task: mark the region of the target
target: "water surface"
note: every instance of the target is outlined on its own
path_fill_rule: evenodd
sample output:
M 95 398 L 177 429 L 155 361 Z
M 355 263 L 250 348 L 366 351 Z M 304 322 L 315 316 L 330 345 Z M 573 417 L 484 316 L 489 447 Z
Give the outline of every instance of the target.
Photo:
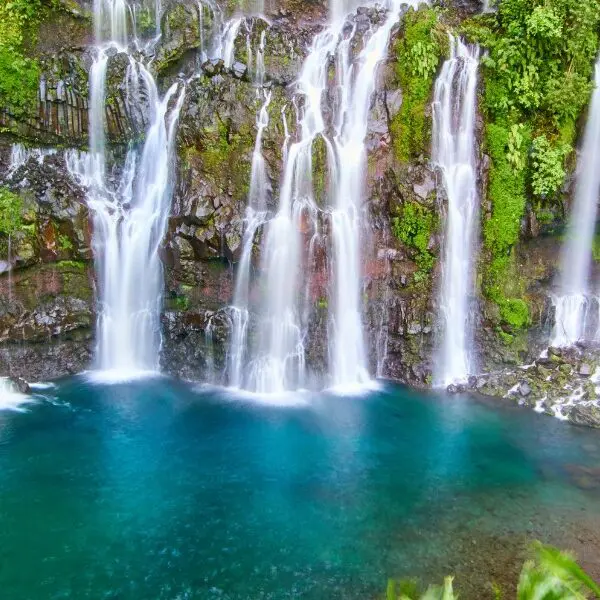
M 93 384 L 80 377 L 64 381 L 24 412 L 0 411 L 0 587 L 2 598 L 35 600 L 60 598 L 177 599 L 362 599 L 375 597 L 390 576 L 416 575 L 431 578 L 475 565 L 474 585 L 498 576 L 493 567 L 481 567 L 476 560 L 496 551 L 490 540 L 538 536 L 557 542 L 598 520 L 600 496 L 589 473 L 600 463 L 600 435 L 524 411 L 490 406 L 466 398 L 424 395 L 391 385 L 362 397 L 311 396 L 279 398 L 271 404 L 159 378 L 115 385 Z

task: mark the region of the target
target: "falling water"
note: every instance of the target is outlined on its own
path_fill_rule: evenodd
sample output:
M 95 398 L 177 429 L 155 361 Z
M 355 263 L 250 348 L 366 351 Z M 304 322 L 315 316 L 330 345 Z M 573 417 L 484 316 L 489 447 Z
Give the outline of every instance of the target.
M 23 411 L 23 405 L 35 401 L 32 397 L 20 392 L 14 382 L 10 379 L 6 377 L 0 377 L 0 410 L 8 410 Z
M 364 47 L 355 60 L 351 61 L 351 39 L 347 38 L 338 46 L 336 60 L 340 100 L 335 118 L 335 133 L 333 146 L 335 157 L 334 197 L 331 216 L 333 240 L 333 280 L 332 299 L 333 311 L 330 328 L 333 334 L 330 354 L 332 383 L 337 388 L 350 388 L 366 384 L 370 381 L 362 329 L 361 224 L 362 220 L 361 207 L 365 192 L 367 157 L 365 143 L 371 99 L 375 90 L 377 67 L 386 57 L 390 34 L 400 17 L 400 2 L 396 0 L 390 4 L 388 18 L 368 39 Z
M 242 254 L 238 265 L 234 301 L 231 312 L 232 316 L 232 336 L 230 356 L 230 385 L 234 387 L 243 387 L 243 368 L 246 357 L 247 337 L 249 322 L 249 292 L 252 252 L 257 231 L 264 224 L 266 217 L 266 201 L 269 190 L 269 182 L 264 158 L 262 154 L 262 141 L 264 132 L 269 123 L 268 109 L 271 99 L 271 91 L 264 90 L 264 102 L 260 110 L 257 120 L 257 135 L 253 155 L 251 170 L 251 180 L 248 205 L 245 218 L 245 229 L 242 244 Z
M 313 184 L 313 145 L 318 138 L 323 138 L 327 149 L 328 170 L 332 175 L 330 216 L 333 248 L 332 275 L 333 316 L 329 327 L 333 340 L 330 351 L 331 379 L 334 386 L 346 388 L 364 384 L 369 381 L 361 321 L 361 209 L 366 171 L 365 141 L 371 98 L 374 91 L 378 65 L 385 59 L 391 30 L 399 19 L 401 1 L 395 0 L 389 4 L 389 14 L 384 24 L 366 35 L 364 46 L 356 58 L 351 57 L 357 31 L 355 27 L 347 28 L 343 19 L 333 19 L 331 24 L 316 36 L 295 85 L 297 115 L 296 142 L 287 134 L 287 122 L 283 113 L 286 135 L 283 151 L 284 165 L 277 213 L 265 224 L 261 270 L 263 299 L 256 344 L 243 377 L 245 339 L 234 336 L 232 350 L 234 362 L 239 368 L 233 372 L 232 382 L 260 393 L 279 393 L 305 386 L 305 347 L 309 310 L 310 268 L 315 247 L 319 238 L 319 210 L 315 202 Z M 330 84 L 331 59 L 335 59 L 337 100 L 332 105 L 331 125 L 333 134 L 329 139 L 324 100 Z M 247 237 L 237 284 L 247 290 L 247 263 L 251 246 Z M 244 332 L 247 327 L 247 314 L 241 311 L 236 331 Z M 247 236 L 252 236 L 260 223 L 247 218 Z
M 574 205 L 568 229 L 567 240 L 563 250 L 560 283 L 560 294 L 553 299 L 556 310 L 555 317 L 555 324 L 551 339 L 551 346 L 568 346 L 587 337 L 596 337 L 596 333 L 586 331 L 586 318 L 590 306 L 598 303 L 590 296 L 588 279 L 590 275 L 592 246 L 597 216 L 597 205 L 600 192 L 600 130 L 600 56 L 595 66 L 595 89 L 592 96 L 582 147 L 580 152 L 576 177 Z
M 299 140 L 288 145 L 286 139 L 284 170 L 277 213 L 265 226 L 265 238 L 262 256 L 262 287 L 264 294 L 260 318 L 258 339 L 249 368 L 248 387 L 260 393 L 277 393 L 296 388 L 304 382 L 304 339 L 306 327 L 298 300 L 301 296 L 300 287 L 300 272 L 303 261 L 303 241 L 311 238 L 317 233 L 317 208 L 314 201 L 312 181 L 312 143 L 325 128 L 321 107 L 322 95 L 326 91 L 329 59 L 336 48 L 339 32 L 330 27 L 316 36 L 296 84 L 296 93 L 303 101 L 298 120 Z
M 365 2 L 361 2 L 361 0 L 329 0 L 329 6 L 331 19 L 334 23 L 344 19 L 344 17 L 354 10 L 361 4 L 366 4 Z
M 465 380 L 473 370 L 471 351 L 472 347 L 472 332 L 469 320 L 470 299 L 473 288 L 473 249 L 478 217 L 477 169 L 475 130 L 477 74 L 479 61 L 479 47 L 465 45 L 460 39 L 450 36 L 451 56 L 444 64 L 435 86 L 433 109 L 433 139 L 432 160 L 440 170 L 447 199 L 447 209 L 440 302 L 442 315 L 442 332 L 436 383 L 444 386 L 453 382 Z
M 17 143 L 12 145 L 8 173 L 9 178 L 13 174 L 31 158 L 35 158 L 39 164 L 43 164 L 46 157 L 56 155 L 57 150 L 53 148 L 26 148 L 23 144 Z
M 155 81 L 145 66 L 131 57 L 126 76 L 129 107 L 147 106 L 147 126 L 143 150 L 130 146 L 123 167 L 108 173 L 105 127 L 105 85 L 109 48 L 123 51 L 127 43 L 127 4 L 119 0 L 95 1 L 95 13 L 98 50 L 90 75 L 90 154 L 70 153 L 67 158 L 68 168 L 88 189 L 88 203 L 94 215 L 94 233 L 93 246 L 98 276 L 98 337 L 97 364 L 100 369 L 128 376 L 133 372 L 156 370 L 158 366 L 160 343 L 159 317 L 163 292 L 162 270 L 158 252 L 166 227 L 170 207 L 174 133 L 183 99 L 183 92 L 177 93 L 178 84 L 174 84 L 161 100 Z
M 239 33 L 241 25 L 244 21 L 244 17 L 238 16 L 225 22 L 220 25 L 220 32 L 216 35 L 214 44 L 209 57 L 222 59 L 226 68 L 231 68 L 234 62 L 235 54 L 235 42 Z

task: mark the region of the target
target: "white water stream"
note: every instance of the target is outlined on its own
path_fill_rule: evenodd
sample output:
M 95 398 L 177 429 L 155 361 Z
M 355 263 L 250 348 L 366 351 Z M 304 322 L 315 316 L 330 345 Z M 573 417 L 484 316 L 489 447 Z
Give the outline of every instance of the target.
M 68 168 L 88 189 L 88 204 L 93 211 L 94 225 L 93 245 L 98 280 L 97 367 L 108 377 L 125 378 L 158 369 L 161 337 L 159 319 L 163 293 L 163 276 L 158 251 L 165 232 L 171 203 L 171 176 L 173 161 L 173 144 L 177 121 L 183 101 L 183 92 L 178 90 L 179 84 L 174 84 L 161 99 L 152 75 L 143 64 L 130 55 L 126 77 L 127 103 L 134 113 L 144 107 L 146 127 L 143 148 L 130 145 L 122 165 L 109 167 L 110 155 L 107 149 L 105 127 L 106 75 L 110 52 L 127 52 L 129 7 L 123 0 L 96 0 L 94 5 L 97 42 L 97 54 L 90 73 L 90 153 L 70 152 L 67 157 Z
M 234 332 L 231 349 L 230 382 L 258 393 L 280 393 L 306 386 L 305 359 L 314 248 L 323 234 L 319 231 L 320 210 L 331 223 L 331 274 L 329 344 L 330 384 L 341 390 L 357 389 L 370 382 L 362 325 L 362 267 L 361 263 L 362 213 L 366 174 L 366 139 L 369 112 L 379 64 L 385 59 L 391 31 L 399 20 L 402 1 L 388 1 L 388 15 L 384 22 L 364 35 L 362 47 L 355 57 L 353 45 L 358 41 L 357 28 L 344 18 L 350 8 L 344 4 L 332 6 L 332 23 L 315 37 L 295 85 L 296 135 L 286 136 L 283 152 L 284 164 L 277 211 L 264 226 L 259 288 L 262 294 L 256 341 L 248 350 L 248 270 L 253 238 L 264 217 L 252 195 L 247 215 L 242 257 L 239 267 L 234 312 Z M 313 146 L 319 138 L 323 139 L 327 152 L 327 169 L 331 176 L 328 206 L 322 210 L 316 205 L 313 186 Z M 255 148 L 253 164 L 253 190 L 256 185 L 255 166 L 260 164 L 260 156 Z M 335 82 L 329 80 L 332 61 L 335 65 Z M 333 96 L 331 112 L 325 108 Z M 263 131 L 259 122 L 257 143 Z
M 586 327 L 588 321 L 589 311 L 592 307 L 598 308 L 599 303 L 589 288 L 589 281 L 592 257 L 592 247 L 597 217 L 597 206 L 600 194 L 600 56 L 595 67 L 595 89 L 592 96 L 582 146 L 578 156 L 574 202 L 567 232 L 567 239 L 563 250 L 559 293 L 552 299 L 555 306 L 555 322 L 549 345 L 561 347 L 569 346 L 580 340 L 598 338 L 598 332 Z
M 466 380 L 469 374 L 474 372 L 470 312 L 471 298 L 474 293 L 475 242 L 479 215 L 478 206 L 476 141 L 475 134 L 477 75 L 479 63 L 479 47 L 465 45 L 461 39 L 450 36 L 450 58 L 445 61 L 435 84 L 433 107 L 432 161 L 439 168 L 447 198 L 447 209 L 443 247 L 442 282 L 440 293 L 440 304 L 442 316 L 442 327 L 438 360 L 434 379 L 437 385 L 446 386 L 454 382 Z

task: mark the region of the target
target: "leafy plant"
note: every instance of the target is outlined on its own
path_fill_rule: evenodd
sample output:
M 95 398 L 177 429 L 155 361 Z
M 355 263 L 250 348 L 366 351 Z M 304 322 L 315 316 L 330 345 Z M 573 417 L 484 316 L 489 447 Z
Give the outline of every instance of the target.
M 434 213 L 424 206 L 416 202 L 406 202 L 400 209 L 398 215 L 393 218 L 392 225 L 394 233 L 398 239 L 416 251 L 415 261 L 420 270 L 415 275 L 415 282 L 422 280 L 424 275 L 432 269 L 435 259 L 433 255 L 428 248 L 431 235 L 435 227 L 436 221 Z
M 516 600 L 586 600 L 588 591 L 600 598 L 600 586 L 584 571 L 571 554 L 537 542 L 533 545 L 533 558 L 524 564 L 519 579 Z M 455 600 L 459 597 L 454 593 L 452 577 L 446 577 L 443 586 L 430 586 L 424 594 L 419 595 L 417 583 L 412 580 L 388 581 L 385 600 Z M 496 598 L 501 597 L 501 592 L 496 586 L 495 591 Z
M 587 600 L 586 592 L 591 592 L 600 598 L 600 588 L 575 560 L 572 555 L 566 552 L 562 552 L 555 548 L 536 543 L 534 547 L 534 559 L 526 562 L 520 576 L 517 593 L 517 600 Z
M 554 194 L 561 186 L 565 177 L 564 161 L 566 156 L 570 153 L 572 149 L 570 145 L 563 143 L 553 146 L 544 134 L 534 139 L 532 145 L 532 189 L 534 194 L 543 197 Z
M 439 61 L 439 47 L 431 40 L 420 40 L 410 47 L 409 54 L 411 59 L 409 67 L 414 75 L 427 79 L 433 76 L 436 72 Z
M 521 122 L 520 124 L 514 124 L 511 126 L 507 143 L 507 152 L 506 156 L 508 161 L 513 167 L 514 171 L 520 171 L 525 167 L 526 159 L 523 152 L 524 138 L 523 129 L 524 131 L 524 126 Z
M 396 63 L 396 80 L 403 93 L 402 104 L 399 111 L 393 118 L 391 124 L 391 131 L 396 155 L 399 160 L 406 161 L 426 150 L 430 128 L 426 114 L 426 107 L 430 99 L 436 71 L 445 48 L 446 38 L 439 29 L 437 9 L 422 5 L 416 11 L 411 9 L 404 15 L 402 23 L 403 33 L 395 45 Z
M 20 197 L 5 187 L 0 187 L 0 234 L 11 235 L 20 229 L 22 225 L 22 202 Z
M 519 239 L 520 227 L 529 193 L 536 196 L 536 210 L 547 208 L 550 203 L 555 201 L 565 175 L 565 167 L 575 143 L 576 128 L 575 124 L 591 94 L 593 66 L 599 46 L 600 16 L 596 0 L 501 0 L 495 13 L 472 17 L 461 24 L 461 31 L 469 40 L 478 42 L 487 49 L 487 55 L 482 58 L 482 77 L 485 88 L 482 106 L 486 124 L 486 146 L 491 159 L 487 194 L 491 207 L 491 217 L 484 225 L 484 239 L 487 252 L 484 274 L 484 294 L 497 305 L 502 319 L 514 317 L 514 298 L 507 298 L 503 292 L 507 269 L 511 262 L 512 249 Z M 524 319 L 513 319 L 513 324 Z
M 11 0 L 0 3 L 0 104 L 11 109 L 14 114 L 22 113 L 35 96 L 37 90 L 40 71 L 37 62 L 25 55 L 25 49 L 27 37 L 31 37 L 34 23 L 42 7 L 41 0 Z

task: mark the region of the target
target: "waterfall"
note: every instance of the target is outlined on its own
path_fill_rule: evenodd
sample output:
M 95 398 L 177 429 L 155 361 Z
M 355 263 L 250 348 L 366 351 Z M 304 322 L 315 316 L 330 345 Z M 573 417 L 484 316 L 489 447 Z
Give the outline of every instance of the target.
M 213 47 L 210 53 L 210 58 L 222 59 L 226 68 L 231 68 L 234 62 L 235 42 L 239 33 L 241 25 L 244 21 L 244 17 L 237 16 L 219 25 L 220 31 L 217 33 Z
M 238 265 L 233 307 L 231 308 L 232 320 L 232 337 L 230 355 L 230 385 L 234 387 L 243 387 L 243 368 L 246 356 L 247 336 L 249 321 L 249 293 L 252 252 L 257 231 L 264 224 L 266 217 L 266 199 L 269 192 L 269 184 L 265 162 L 262 152 L 262 140 L 264 132 L 269 123 L 268 109 L 271 99 L 271 91 L 264 90 L 264 101 L 257 117 L 257 133 L 251 168 L 251 179 L 248 204 L 245 219 L 245 228 L 242 244 L 242 253 Z
M 53 148 L 26 148 L 22 143 L 16 143 L 11 146 L 11 155 L 7 175 L 10 177 L 31 158 L 35 158 L 40 165 L 43 164 L 46 157 L 56 155 L 57 150 Z
M 391 31 L 398 21 L 402 2 L 395 0 L 388 4 L 389 12 L 385 22 L 365 35 L 361 51 L 354 57 L 357 29 L 337 17 L 315 37 L 295 85 L 296 137 L 290 136 L 284 111 L 282 116 L 286 134 L 283 151 L 284 161 L 277 213 L 265 217 L 259 286 L 263 295 L 255 344 L 249 344 L 246 338 L 249 318 L 247 310 L 248 271 L 253 238 L 264 217 L 253 205 L 252 193 L 246 220 L 246 230 L 236 286 L 230 372 L 230 381 L 259 393 L 280 393 L 306 386 L 305 356 L 309 311 L 312 263 L 315 246 L 322 236 L 319 223 L 322 218 L 330 221 L 332 253 L 331 269 L 330 368 L 330 382 L 339 389 L 355 388 L 370 382 L 362 329 L 361 209 L 364 196 L 367 160 L 365 142 L 371 100 L 375 87 L 378 65 L 385 59 Z M 327 148 L 328 171 L 331 175 L 328 207 L 321 209 L 316 205 L 313 186 L 313 146 L 320 137 Z M 324 106 L 328 90 L 336 94 L 329 113 Z M 330 69 L 333 60 L 336 68 L 336 77 L 331 90 Z M 252 350 L 250 359 L 243 358 L 249 345 Z
M 30 396 L 19 391 L 17 387 L 13 381 L 6 377 L 0 377 L 0 410 L 6 410 L 23 411 L 23 405 L 34 402 L 34 399 Z
M 366 3 L 359 0 L 329 0 L 329 9 L 332 22 L 337 22 L 344 19 L 344 17 L 354 10 L 360 5 Z
M 567 232 L 567 240 L 562 252 L 561 274 L 559 284 L 560 294 L 552 298 L 556 309 L 555 323 L 551 338 L 551 345 L 560 347 L 569 346 L 582 339 L 598 337 L 596 332 L 590 332 L 586 324 L 590 306 L 598 306 L 598 302 L 590 293 L 588 281 L 591 269 L 592 248 L 597 216 L 597 205 L 600 193 L 600 94 L 600 56 L 595 67 L 595 87 L 592 97 L 581 150 L 578 157 L 574 202 Z
M 475 131 L 477 76 L 479 61 L 479 47 L 465 45 L 461 39 L 450 36 L 451 56 L 445 61 L 435 85 L 433 108 L 433 138 L 432 161 L 439 169 L 447 199 L 447 210 L 443 248 L 442 280 L 440 298 L 442 321 L 441 344 L 435 377 L 436 384 L 445 386 L 453 382 L 465 380 L 474 370 L 472 362 L 472 329 L 469 316 L 471 295 L 473 291 L 474 241 L 476 236 L 478 215 L 477 166 Z
M 330 369 L 333 386 L 337 388 L 350 388 L 366 384 L 370 381 L 364 344 L 361 313 L 362 307 L 361 223 L 364 218 L 360 210 L 364 196 L 367 165 L 366 139 L 370 106 L 376 83 L 377 67 L 386 57 L 391 30 L 399 20 L 401 3 L 396 0 L 390 4 L 388 18 L 368 39 L 364 47 L 355 59 L 351 60 L 351 37 L 344 40 L 338 47 L 336 62 L 338 78 L 337 84 L 341 92 L 334 120 L 335 131 L 333 147 L 335 159 L 334 195 L 331 216 L 333 244 L 333 287 L 331 293 L 333 310 L 330 329 L 333 336 L 330 354 Z
M 111 158 L 107 151 L 105 128 L 105 87 L 109 53 L 114 48 L 123 52 L 127 43 L 127 16 L 130 12 L 127 4 L 120 0 L 96 0 L 94 6 L 98 48 L 90 74 L 90 154 L 72 152 L 67 155 L 67 166 L 76 178 L 88 188 L 87 201 L 92 211 L 94 223 L 93 249 L 97 268 L 98 287 L 97 364 L 100 370 L 127 377 L 136 372 L 158 370 L 161 335 L 159 319 L 163 293 L 162 267 L 158 254 L 160 244 L 165 232 L 171 203 L 171 175 L 175 130 L 183 99 L 183 91 L 177 92 L 178 84 L 174 84 L 161 99 L 153 77 L 143 64 L 130 55 L 126 78 L 127 102 L 133 114 L 142 107 L 148 124 L 142 150 L 130 143 L 123 166 L 109 169 L 107 164 Z

